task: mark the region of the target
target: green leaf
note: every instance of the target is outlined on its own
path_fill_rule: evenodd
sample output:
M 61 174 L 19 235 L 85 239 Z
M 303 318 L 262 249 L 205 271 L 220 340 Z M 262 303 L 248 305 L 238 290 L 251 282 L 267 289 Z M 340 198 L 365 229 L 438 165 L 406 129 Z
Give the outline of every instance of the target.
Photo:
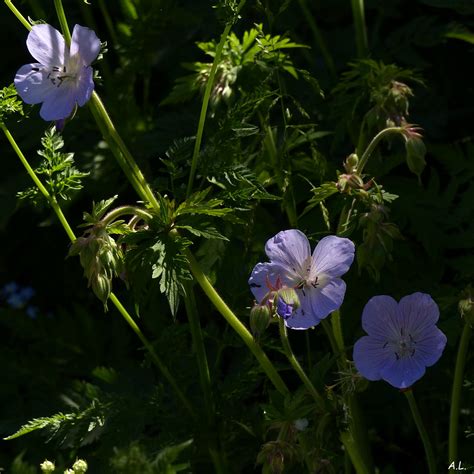
M 23 109 L 23 105 L 22 101 L 18 98 L 16 90 L 14 84 L 11 85 L 0 90 L 0 123 L 4 122 L 5 118 L 9 115 L 17 113 L 24 116 Z
M 327 182 L 316 188 L 313 188 L 312 191 L 314 195 L 308 202 L 307 206 L 304 210 L 302 214 L 303 215 L 312 210 L 315 206 L 319 204 L 332 195 L 337 193 L 338 189 L 336 183 L 332 182 Z

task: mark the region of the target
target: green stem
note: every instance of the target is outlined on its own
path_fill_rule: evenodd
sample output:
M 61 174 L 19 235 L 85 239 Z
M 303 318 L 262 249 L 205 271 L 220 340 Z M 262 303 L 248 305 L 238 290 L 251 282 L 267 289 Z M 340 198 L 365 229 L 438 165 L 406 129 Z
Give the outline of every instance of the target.
M 320 50 L 326 65 L 328 71 L 332 79 L 335 80 L 337 76 L 336 70 L 333 59 L 327 47 L 323 37 L 311 12 L 306 3 L 306 0 L 299 0 L 299 4 L 304 14 L 305 19 L 308 23 L 313 35 L 314 39 Z
M 385 137 L 391 134 L 398 133 L 403 133 L 403 127 L 388 127 L 379 132 L 372 140 L 367 147 L 364 153 L 360 159 L 359 164 L 357 168 L 357 174 L 362 175 L 363 170 L 367 163 L 370 157 L 381 140 Z
M 334 339 L 339 352 L 343 358 L 345 351 L 345 347 L 343 337 L 341 321 L 340 312 L 341 311 L 337 310 L 331 313 L 331 322 Z
M 99 8 L 101 12 L 111 39 L 114 45 L 117 46 L 118 42 L 118 38 L 112 21 L 110 15 L 108 11 L 107 6 L 104 0 L 99 0 Z
M 54 4 L 62 32 L 67 46 L 69 46 L 71 42 L 71 36 L 66 17 L 62 3 L 62 0 L 54 0 Z
M 143 175 L 140 169 L 116 129 L 105 107 L 97 93 L 93 92 L 89 105 L 97 124 L 101 132 L 115 156 L 119 164 L 133 186 L 137 193 L 144 201 L 148 201 L 157 210 L 161 207 Z
M 357 474 L 368 474 L 370 471 L 365 464 L 360 452 L 354 439 L 349 431 L 346 431 L 341 433 L 340 437 L 343 444 L 355 469 Z
M 218 448 L 218 433 L 215 415 L 215 405 L 211 388 L 211 381 L 209 367 L 205 348 L 204 339 L 197 311 L 194 293 L 194 289 L 191 282 L 186 282 L 185 287 L 186 296 L 184 300 L 193 343 L 193 347 L 197 360 L 201 389 L 203 393 L 206 413 L 207 423 L 212 433 L 212 446 L 208 447 L 213 460 L 215 469 L 217 473 L 225 473 L 224 462 Z
M 428 466 L 430 474 L 435 474 L 437 473 L 434 454 L 428 435 L 428 434 L 424 425 L 416 402 L 411 388 L 403 392 L 407 399 L 411 410 L 412 414 L 414 420 L 423 443 Z
M 128 324 L 136 334 L 149 352 L 154 363 L 161 372 L 175 392 L 192 418 L 196 417 L 191 405 L 182 392 L 177 383 L 162 361 L 159 358 L 154 350 L 152 345 L 143 334 L 133 319 L 115 295 L 112 292 L 110 299 Z M 0 127 L 31 178 L 53 209 L 67 234 L 72 243 L 75 241 L 76 237 L 54 196 L 50 194 L 42 183 L 29 163 L 4 123 L 0 122 Z
M 351 0 L 355 31 L 357 51 L 358 58 L 363 58 L 367 57 L 368 53 L 368 44 L 365 17 L 364 4 L 364 0 Z
M 278 391 L 285 395 L 289 393 L 287 386 L 275 368 L 262 349 L 256 342 L 251 334 L 247 329 L 225 303 L 204 274 L 191 252 L 189 250 L 185 252 L 191 271 L 194 277 L 199 284 L 206 295 L 216 308 L 241 338 L 257 359 L 262 368 Z
M 314 399 L 317 405 L 321 408 L 323 408 L 325 404 L 324 400 L 318 392 L 307 375 L 292 351 L 290 343 L 288 337 L 287 330 L 283 318 L 279 317 L 279 326 L 280 336 L 282 343 L 283 350 L 290 363 L 311 395 Z
M 6 5 L 23 25 L 24 27 L 31 31 L 32 27 L 32 26 L 28 21 L 19 11 L 13 4 L 11 0 L 4 0 Z
M 192 192 L 197 166 L 202 139 L 206 118 L 210 97 L 216 73 L 221 57 L 223 49 L 232 26 L 230 21 L 226 26 L 221 36 L 220 41 L 217 47 L 214 59 L 206 86 L 200 113 L 200 115 L 192 159 L 191 167 L 187 189 L 186 197 L 190 196 Z M 236 10 L 236 16 L 238 14 L 245 4 L 246 0 L 241 0 Z
M 459 422 L 460 402 L 464 370 L 472 329 L 468 322 L 466 322 L 463 329 L 458 350 L 453 381 L 451 402 L 450 411 L 449 438 L 449 464 L 457 461 L 458 427 Z
M 147 221 L 151 220 L 153 216 L 148 212 L 136 206 L 121 206 L 114 209 L 105 215 L 101 220 L 103 224 L 107 225 L 115 220 L 119 217 L 126 215 L 133 215 L 138 217 L 143 220 Z

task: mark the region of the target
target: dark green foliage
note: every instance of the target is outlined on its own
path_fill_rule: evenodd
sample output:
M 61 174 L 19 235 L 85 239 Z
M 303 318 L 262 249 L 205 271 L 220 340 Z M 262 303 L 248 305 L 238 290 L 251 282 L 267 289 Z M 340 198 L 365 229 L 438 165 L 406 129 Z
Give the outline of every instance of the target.
M 0 90 L 0 125 L 8 115 L 18 113 L 23 116 L 23 103 L 18 97 L 14 86 L 13 84 L 8 87 L 4 87 L 4 88 Z

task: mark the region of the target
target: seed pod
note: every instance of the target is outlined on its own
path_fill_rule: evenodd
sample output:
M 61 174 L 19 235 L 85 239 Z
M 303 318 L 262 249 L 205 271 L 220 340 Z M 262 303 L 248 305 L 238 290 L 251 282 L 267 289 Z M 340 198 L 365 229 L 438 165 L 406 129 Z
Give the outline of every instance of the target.
M 251 309 L 250 316 L 250 326 L 252 333 L 256 338 L 260 337 L 269 325 L 271 320 L 271 312 L 269 306 L 265 304 L 266 305 L 256 305 Z
M 426 153 L 426 147 L 422 139 L 416 136 L 412 136 L 406 140 L 405 144 L 407 155 L 407 164 L 411 172 L 417 175 L 419 179 L 422 172 L 426 165 L 425 157 Z

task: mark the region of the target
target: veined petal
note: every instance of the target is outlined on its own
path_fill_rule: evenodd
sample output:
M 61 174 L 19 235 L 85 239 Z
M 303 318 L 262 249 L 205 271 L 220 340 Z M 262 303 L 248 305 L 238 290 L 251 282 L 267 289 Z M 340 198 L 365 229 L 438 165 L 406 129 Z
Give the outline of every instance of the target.
M 65 64 L 68 53 L 63 36 L 58 30 L 47 24 L 40 24 L 38 25 L 34 25 L 27 38 L 27 46 L 30 53 L 38 62 L 50 68 L 55 66 L 59 67 Z
M 266 242 L 265 251 L 271 262 L 283 266 L 296 280 L 301 270 L 302 266 L 310 255 L 310 245 L 308 239 L 301 231 L 294 229 L 281 231 Z
M 47 121 L 58 120 L 66 118 L 70 116 L 76 103 L 76 89 L 72 84 L 64 83 L 61 87 L 57 87 L 46 97 L 40 110 L 40 116 Z
M 354 259 L 354 252 L 355 248 L 353 242 L 346 238 L 342 238 L 335 236 L 326 236 L 317 245 L 312 256 L 313 266 L 317 275 L 323 274 L 328 275 L 333 278 L 341 276 L 347 272 Z
M 89 66 L 97 57 L 100 51 L 101 43 L 94 31 L 86 27 L 76 24 L 74 27 L 71 40 L 70 53 L 71 56 L 78 54 L 81 59 L 84 66 Z
M 48 78 L 48 72 L 40 63 L 31 63 L 23 66 L 18 70 L 14 80 L 15 87 L 19 95 L 26 104 L 36 104 L 44 101 L 47 96 L 56 88 Z
M 413 356 L 416 359 L 425 366 L 429 367 L 436 363 L 441 356 L 446 345 L 447 339 L 444 333 L 435 326 L 425 330 L 421 339 L 416 339 L 415 352 Z
M 353 353 L 353 358 L 355 366 L 361 375 L 362 375 L 367 379 L 373 381 L 382 379 L 381 371 L 386 365 L 392 363 L 396 358 L 394 352 L 384 347 L 385 343 L 383 340 L 369 336 L 364 336 L 355 343 Z
M 425 374 L 425 366 L 418 361 L 415 357 L 404 357 L 397 360 L 396 358 L 384 367 L 381 371 L 382 378 L 396 388 L 403 389 L 410 387 Z
M 260 303 L 271 289 L 277 289 L 277 283 L 288 286 L 289 282 L 285 275 L 285 269 L 276 264 L 265 262 L 267 263 L 257 263 L 254 268 L 248 281 L 248 283 L 257 302 Z
M 380 295 L 371 298 L 367 303 L 364 308 L 362 316 L 362 327 L 369 335 L 383 340 L 393 339 L 397 340 L 400 336 L 400 321 L 399 308 L 397 303 L 392 297 L 384 295 Z
M 399 307 L 401 315 L 401 323 L 406 331 L 412 334 L 415 339 L 417 339 L 417 335 L 421 336 L 424 331 L 433 327 L 439 319 L 439 308 L 430 295 L 418 292 L 411 295 L 406 296 L 401 299 L 399 303 Z
M 346 289 L 345 281 L 337 278 L 330 280 L 323 288 L 309 286 L 297 291 L 301 305 L 291 317 L 286 320 L 286 325 L 293 329 L 307 329 L 316 325 L 333 311 L 337 310 L 342 304 Z
M 89 100 L 91 96 L 94 89 L 93 74 L 93 69 L 89 66 L 82 69 L 81 75 L 76 85 L 76 100 L 79 106 L 85 105 Z

